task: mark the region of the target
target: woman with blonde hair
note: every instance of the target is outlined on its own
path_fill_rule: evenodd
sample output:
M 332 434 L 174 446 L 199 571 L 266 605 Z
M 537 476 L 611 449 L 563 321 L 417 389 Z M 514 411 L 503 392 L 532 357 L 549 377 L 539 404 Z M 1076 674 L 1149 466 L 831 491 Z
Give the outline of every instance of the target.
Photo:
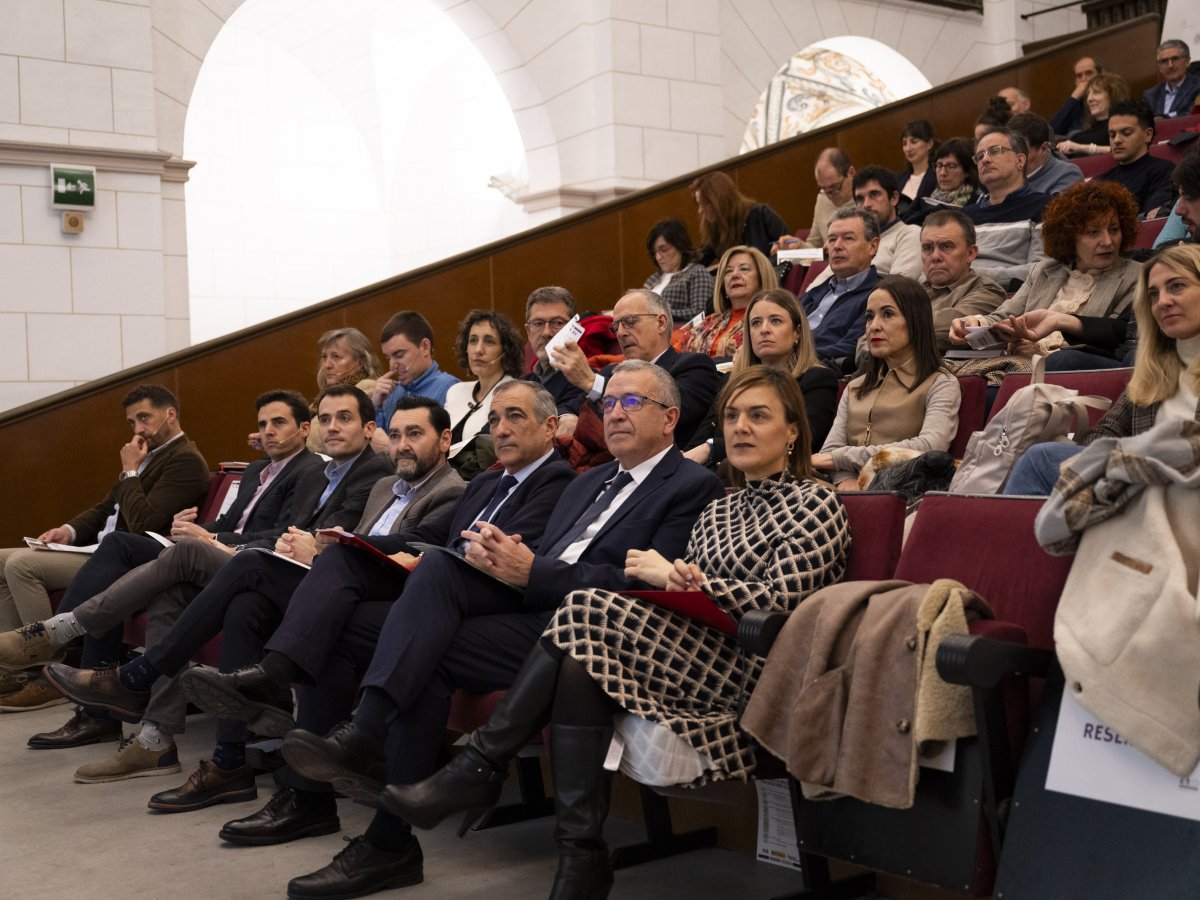
M 684 329 L 683 338 L 686 349 L 720 359 L 731 359 L 743 343 L 743 321 L 746 308 L 751 298 L 760 291 L 779 288 L 777 273 L 767 258 L 757 249 L 743 245 L 737 245 L 725 251 L 718 265 L 713 291 L 713 313 L 706 317 L 697 329 Z
M 794 294 L 782 287 L 757 293 L 747 307 L 744 321 L 748 338 L 735 355 L 732 372 L 734 376 L 757 364 L 790 372 L 803 396 L 812 445 L 821 446 L 832 425 L 837 403 L 837 376 L 818 359 L 807 317 Z M 726 453 L 722 431 L 717 415 L 716 401 L 705 421 L 692 437 L 685 455 L 694 461 L 714 467 L 725 459 Z
M 1139 277 L 1133 308 L 1139 336 L 1130 382 L 1106 414 L 1083 440 L 1084 446 L 1102 438 L 1122 438 L 1142 434 L 1155 425 L 1169 420 L 1200 420 L 1200 245 L 1185 244 L 1163 249 L 1146 264 Z M 1055 484 L 1062 462 L 1081 451 L 1081 445 L 1055 442 L 1033 445 L 1017 462 L 1004 493 L 1046 495 Z

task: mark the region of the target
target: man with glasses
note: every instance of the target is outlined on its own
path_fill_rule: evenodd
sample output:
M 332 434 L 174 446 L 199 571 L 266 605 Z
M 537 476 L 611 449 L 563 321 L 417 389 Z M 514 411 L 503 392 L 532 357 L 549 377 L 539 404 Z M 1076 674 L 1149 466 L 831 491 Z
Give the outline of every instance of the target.
M 678 423 L 674 430 L 677 443 L 681 446 L 688 441 L 706 415 L 721 385 L 721 376 L 710 357 L 704 354 L 677 351 L 670 344 L 673 323 L 670 308 L 664 299 L 651 291 L 639 288 L 627 291 L 614 307 L 612 330 L 626 360 L 639 360 L 656 364 L 669 372 L 674 379 L 681 397 Z M 592 400 L 598 401 L 605 392 L 605 385 L 616 367 L 611 365 L 596 374 L 588 365 L 586 358 L 573 341 L 552 351 L 551 363 Z
M 1044 257 L 1040 222 L 1043 209 L 1050 199 L 1049 195 L 1032 191 L 1024 182 L 1028 156 L 1028 146 L 1022 135 L 1010 129 L 992 128 L 979 138 L 974 157 L 978 169 L 979 180 L 988 193 L 976 203 L 964 207 L 963 212 L 975 223 L 979 253 L 973 268 L 1008 287 L 1012 281 L 1024 281 L 1035 263 Z
M 1157 49 L 1157 66 L 1161 82 L 1143 92 L 1145 99 L 1155 116 L 1172 118 L 1189 114 L 1200 96 L 1200 74 L 1189 74 L 1190 52 L 1188 44 L 1182 40 L 1171 39 L 1162 42 Z
M 553 396 L 558 412 L 558 435 L 568 437 L 573 434 L 578 420 L 579 409 L 585 398 L 586 392 L 573 384 L 557 369 L 550 364 L 546 348 L 548 343 L 576 313 L 576 304 L 572 294 L 565 288 L 557 286 L 543 286 L 534 290 L 528 297 L 525 310 L 525 324 L 531 347 L 537 358 L 531 371 L 524 376 L 524 380 L 540 383 Z
M 817 191 L 812 223 L 807 240 L 802 240 L 790 235 L 783 235 L 771 249 L 772 255 L 780 249 L 793 249 L 801 247 L 824 248 L 828 233 L 828 226 L 836 209 L 854 200 L 852 187 L 855 171 L 847 154 L 838 147 L 824 148 L 818 156 L 814 172 Z
M 629 549 L 654 549 L 668 559 L 681 557 L 701 508 L 724 493 L 715 475 L 682 457 L 672 440 L 679 413 L 679 396 L 673 380 L 662 368 L 636 359 L 619 364 L 607 384 L 603 398 L 605 438 L 616 461 L 592 469 L 569 484 L 548 515 L 540 538 L 530 539 L 492 520 L 462 534 L 469 542 L 467 562 L 429 553 L 410 575 L 400 596 L 390 605 L 363 681 L 362 698 L 352 723 L 340 725 L 323 738 L 310 731 L 290 731 L 283 752 L 291 767 L 314 781 L 329 782 L 348 796 L 373 800 L 386 783 L 412 783 L 433 774 L 439 764 L 452 693 L 456 689 L 484 692 L 508 688 L 563 597 L 574 589 L 598 586 L 617 591 L 650 587 L 625 575 Z M 356 896 L 423 879 L 420 845 L 407 822 L 380 810 L 365 831 L 326 866 L 289 884 L 290 895 L 310 897 Z M 505 407 L 525 398 L 525 392 L 511 389 L 492 400 L 493 435 L 504 428 Z M 553 428 L 538 431 L 548 443 Z
M 1053 196 L 1083 179 L 1083 174 L 1079 167 L 1056 155 L 1051 143 L 1051 129 L 1045 119 L 1033 113 L 1027 112 L 1012 116 L 1006 127 L 1024 137 L 1028 148 L 1027 154 L 1025 184 L 1031 191 Z
M 1103 68 L 1099 60 L 1091 56 L 1079 58 L 1074 64 L 1074 88 L 1064 103 L 1051 119 L 1049 124 L 1054 134 L 1065 136 L 1083 128 L 1086 114 L 1084 103 L 1088 86 L 1092 79 L 1102 72 Z

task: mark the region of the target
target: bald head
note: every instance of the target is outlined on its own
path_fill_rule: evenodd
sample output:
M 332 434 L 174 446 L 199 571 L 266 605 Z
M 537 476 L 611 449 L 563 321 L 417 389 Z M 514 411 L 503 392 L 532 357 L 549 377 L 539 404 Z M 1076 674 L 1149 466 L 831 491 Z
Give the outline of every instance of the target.
M 998 92 L 999 96 L 1003 97 L 1014 115 L 1028 112 L 1031 108 L 1031 102 L 1029 96 L 1023 91 L 1016 87 L 1006 87 Z
M 840 148 L 832 147 L 821 150 L 815 165 L 814 175 L 818 190 L 829 198 L 835 206 L 841 206 L 853 200 L 852 181 L 855 171 L 847 154 Z

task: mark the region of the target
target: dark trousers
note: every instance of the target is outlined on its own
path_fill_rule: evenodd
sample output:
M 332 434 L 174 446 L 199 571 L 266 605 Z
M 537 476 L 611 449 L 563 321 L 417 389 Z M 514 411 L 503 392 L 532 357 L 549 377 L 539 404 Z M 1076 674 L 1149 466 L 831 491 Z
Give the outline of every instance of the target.
M 116 581 L 131 570 L 154 560 L 164 548 L 161 543 L 148 536 L 123 532 L 113 532 L 107 536 L 71 581 L 58 608 L 58 614 L 72 612 L 82 603 L 107 589 Z M 81 666 L 86 669 L 115 665 L 120 661 L 123 625 L 116 625 L 97 636 L 85 635 Z

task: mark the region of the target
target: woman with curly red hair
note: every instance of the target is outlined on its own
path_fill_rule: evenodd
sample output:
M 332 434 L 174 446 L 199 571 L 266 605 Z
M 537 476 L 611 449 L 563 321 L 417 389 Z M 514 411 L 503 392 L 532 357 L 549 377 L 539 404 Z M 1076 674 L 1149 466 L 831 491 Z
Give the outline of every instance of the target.
M 1142 265 L 1120 255 L 1134 247 L 1137 233 L 1138 202 L 1128 190 L 1112 181 L 1081 182 L 1060 193 L 1045 208 L 1043 216 L 1044 249 L 1049 258 L 1036 265 L 1019 292 L 989 315 L 964 317 L 953 321 L 949 337 L 952 343 L 965 344 L 967 326 L 991 326 L 994 336 L 1008 343 L 1008 353 L 1023 357 L 1048 356 L 1046 369 L 1112 368 L 1122 365 L 1127 327 L 1130 320 L 1132 302 Z

